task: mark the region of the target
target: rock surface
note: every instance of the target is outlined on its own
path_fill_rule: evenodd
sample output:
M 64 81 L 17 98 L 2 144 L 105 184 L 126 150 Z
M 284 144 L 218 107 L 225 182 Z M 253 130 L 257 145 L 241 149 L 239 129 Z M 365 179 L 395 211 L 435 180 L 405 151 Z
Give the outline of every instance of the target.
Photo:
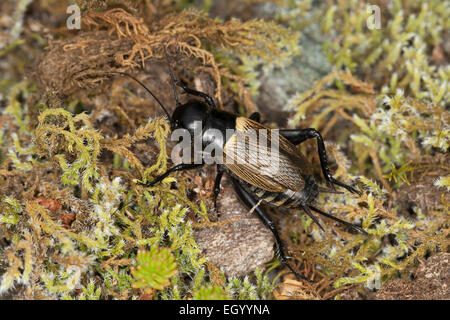
M 274 242 L 272 233 L 265 227 L 255 214 L 250 212 L 240 201 L 234 191 L 230 181 L 225 175 L 222 181 L 222 189 L 218 199 L 218 208 L 220 215 L 218 222 L 224 222 L 230 219 L 230 222 L 219 226 L 199 228 L 195 229 L 195 238 L 203 252 L 210 262 L 220 269 L 228 276 L 243 276 L 253 271 L 272 259 L 274 255 Z

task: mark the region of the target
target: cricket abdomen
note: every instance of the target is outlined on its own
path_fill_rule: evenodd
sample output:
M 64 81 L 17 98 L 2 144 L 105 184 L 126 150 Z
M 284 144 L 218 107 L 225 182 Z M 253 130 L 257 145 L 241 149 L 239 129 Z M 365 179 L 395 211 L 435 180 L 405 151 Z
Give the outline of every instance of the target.
M 305 179 L 306 183 L 305 188 L 299 191 L 295 191 L 287 189 L 281 192 L 274 192 L 268 191 L 247 183 L 247 186 L 249 190 L 256 198 L 274 206 L 278 207 L 293 208 L 297 208 L 301 207 L 301 204 L 308 204 L 314 201 L 317 197 L 319 192 L 317 185 L 312 177 L 306 177 Z

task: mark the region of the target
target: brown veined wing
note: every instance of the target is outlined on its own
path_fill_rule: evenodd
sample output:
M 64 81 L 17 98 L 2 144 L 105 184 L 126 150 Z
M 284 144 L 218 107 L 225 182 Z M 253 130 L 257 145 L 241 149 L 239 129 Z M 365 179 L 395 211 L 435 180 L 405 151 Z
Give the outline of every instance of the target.
M 229 139 L 224 146 L 223 150 L 224 154 L 223 157 L 224 165 L 232 171 L 236 176 L 250 184 L 267 191 L 276 192 L 282 192 L 288 189 L 294 191 L 299 191 L 303 189 L 305 184 L 301 174 L 310 174 L 311 170 L 307 161 L 294 145 L 281 135 L 278 134 L 278 130 L 273 130 L 247 118 L 240 117 L 236 119 L 236 131 Z

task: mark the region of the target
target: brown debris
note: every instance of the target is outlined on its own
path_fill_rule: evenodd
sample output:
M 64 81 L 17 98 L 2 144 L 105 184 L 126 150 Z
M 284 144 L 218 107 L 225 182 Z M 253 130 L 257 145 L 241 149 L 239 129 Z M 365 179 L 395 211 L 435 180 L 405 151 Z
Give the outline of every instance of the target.
M 433 184 L 439 177 L 447 175 L 450 169 L 450 155 L 444 156 L 436 156 L 429 159 L 424 157 L 424 161 L 415 165 L 416 169 L 410 178 L 408 174 L 409 183 L 403 183 L 399 189 L 397 202 L 400 206 L 398 211 L 402 213 L 411 213 L 411 210 L 419 209 L 424 213 L 428 213 L 433 210 L 436 210 L 443 207 L 442 199 L 444 199 L 448 204 L 450 201 L 450 193 L 443 189 Z
M 450 300 L 450 253 L 440 253 L 431 257 L 419 266 L 419 267 L 415 273 L 415 280 L 410 281 L 406 280 L 396 280 L 387 284 L 380 289 L 375 296 L 375 299 L 382 300 Z
M 76 215 L 75 213 L 69 213 L 67 214 L 63 214 L 59 216 L 59 218 L 62 222 L 64 228 L 69 229 L 71 224 L 75 219 Z
M 132 45 L 132 40 L 128 38 L 111 38 L 110 34 L 106 31 L 95 31 L 91 32 L 85 32 L 79 35 L 64 41 L 56 41 L 51 44 L 47 52 L 38 62 L 35 71 L 32 75 L 41 87 L 49 91 L 54 90 L 58 95 L 67 96 L 72 94 L 81 87 L 86 88 L 93 87 L 103 80 L 109 79 L 106 75 L 108 70 L 123 71 L 115 62 L 118 52 L 125 52 L 131 49 Z
M 35 201 L 45 208 L 51 211 L 56 211 L 62 208 L 61 204 L 56 200 L 42 197 L 39 197 L 35 199 Z
M 276 289 L 273 293 L 276 300 L 290 300 L 294 299 L 299 300 L 321 300 L 314 291 L 310 284 L 303 280 L 299 281 L 300 280 L 293 279 L 293 277 L 287 276 L 283 281 Z
M 376 292 L 369 292 L 361 288 L 349 288 L 340 295 L 340 300 L 419 300 L 450 300 L 450 253 L 437 253 L 421 263 L 413 273 L 413 280 L 400 279 L 391 281 L 386 283 Z

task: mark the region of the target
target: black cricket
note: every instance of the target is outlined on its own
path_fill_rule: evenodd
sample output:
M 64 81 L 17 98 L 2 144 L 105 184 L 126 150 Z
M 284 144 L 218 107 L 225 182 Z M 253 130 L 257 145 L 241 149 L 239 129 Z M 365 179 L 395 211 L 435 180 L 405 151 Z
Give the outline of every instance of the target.
M 312 211 L 343 224 L 362 234 L 368 235 L 361 227 L 342 220 L 322 211 L 311 205 L 320 192 L 340 193 L 335 190 L 334 185 L 342 187 L 353 193 L 360 194 L 356 189 L 333 178 L 328 167 L 326 151 L 322 137 L 319 132 L 312 128 L 279 130 L 281 151 L 280 156 L 283 169 L 282 174 L 263 175 L 259 172 L 257 167 L 218 164 L 213 193 L 214 207 L 217 211 L 217 198 L 219 194 L 221 180 L 224 173 L 228 173 L 238 197 L 248 208 L 252 208 L 264 224 L 274 234 L 276 245 L 276 251 L 281 263 L 289 268 L 297 278 L 305 279 L 288 263 L 282 242 L 275 225 L 267 213 L 258 205 L 259 201 L 276 207 L 301 209 L 323 230 L 323 228 L 311 211 Z M 260 114 L 255 111 L 249 118 L 241 117 L 232 113 L 218 109 L 210 96 L 205 93 L 197 91 L 188 87 L 181 82 L 176 80 L 170 67 L 169 61 L 167 61 L 175 100 L 176 108 L 171 116 L 156 96 L 141 82 L 129 74 L 120 72 L 112 72 L 128 76 L 141 85 L 159 104 L 167 116 L 173 130 L 181 128 L 188 130 L 193 140 L 195 125 L 200 122 L 202 126 L 202 147 L 216 143 L 219 148 L 230 149 L 231 140 L 217 139 L 207 130 L 211 128 L 216 129 L 222 133 L 222 137 L 226 137 L 226 129 L 234 129 L 238 132 L 250 127 L 256 130 L 262 128 L 270 129 L 260 124 Z M 311 165 L 295 146 L 309 139 L 316 139 L 322 172 L 331 189 L 319 187 L 312 173 Z M 161 181 L 174 172 L 193 169 L 201 167 L 205 164 L 183 163 L 171 168 L 166 172 L 147 183 L 138 183 L 146 187 L 150 187 Z M 177 85 L 188 94 L 202 98 L 204 102 L 197 100 L 191 100 L 184 104 L 179 102 L 176 90 Z M 239 150 L 241 154 L 246 150 Z

